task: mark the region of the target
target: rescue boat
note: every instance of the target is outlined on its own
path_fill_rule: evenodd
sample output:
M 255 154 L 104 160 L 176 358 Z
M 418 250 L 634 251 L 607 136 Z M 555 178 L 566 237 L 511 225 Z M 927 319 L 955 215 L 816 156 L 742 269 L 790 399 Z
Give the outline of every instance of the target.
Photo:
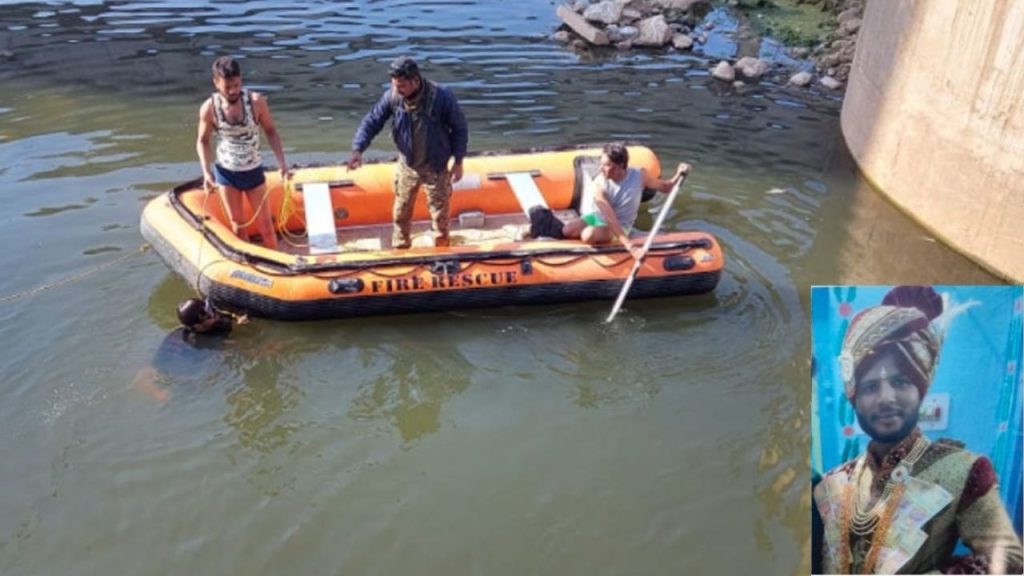
M 577 215 L 601 155 L 600 145 L 503 153 L 481 153 L 465 157 L 463 179 L 454 185 L 450 205 L 452 221 L 451 247 L 434 247 L 425 195 L 421 190 L 413 215 L 413 247 L 401 250 L 391 248 L 391 213 L 395 161 L 368 162 L 355 171 L 341 165 L 298 167 L 289 182 L 282 182 L 276 169 L 267 169 L 268 200 L 260 209 L 272 210 L 280 250 L 242 241 L 233 233 L 218 195 L 205 193 L 201 177 L 151 199 L 141 215 L 141 233 L 169 267 L 219 307 L 254 316 L 278 320 L 310 320 L 370 315 L 615 298 L 632 270 L 634 258 L 619 244 L 591 246 L 580 241 L 530 237 L 528 211 L 535 204 L 547 205 L 563 222 Z M 675 231 L 657 234 L 629 292 L 629 299 L 708 293 L 716 287 L 724 264 L 721 246 L 711 234 L 698 231 Z M 629 146 L 630 164 L 660 175 L 660 163 L 649 147 Z M 256 235 L 255 223 L 246 231 Z

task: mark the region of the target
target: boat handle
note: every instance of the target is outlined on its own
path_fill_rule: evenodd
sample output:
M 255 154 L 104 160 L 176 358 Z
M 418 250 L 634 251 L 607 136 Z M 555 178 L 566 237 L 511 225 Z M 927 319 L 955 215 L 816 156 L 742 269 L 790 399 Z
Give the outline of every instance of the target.
M 507 173 L 499 172 L 492 173 L 487 173 L 487 180 L 496 180 L 507 179 Z M 512 171 L 509 173 L 528 173 L 532 177 L 541 177 L 541 170 L 531 170 L 529 171 Z
M 334 180 L 326 182 L 329 188 L 336 188 L 351 187 L 355 186 L 354 180 Z M 310 182 L 306 183 L 299 183 L 293 184 L 294 188 L 299 191 L 302 191 L 305 184 L 310 184 L 319 183 L 321 182 Z

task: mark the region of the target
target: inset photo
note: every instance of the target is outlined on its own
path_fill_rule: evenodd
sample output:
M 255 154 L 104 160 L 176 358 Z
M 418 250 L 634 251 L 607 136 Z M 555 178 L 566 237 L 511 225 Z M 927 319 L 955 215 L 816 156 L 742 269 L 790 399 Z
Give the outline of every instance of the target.
M 1022 357 L 1024 353 L 1024 286 L 820 286 L 811 288 L 812 328 L 812 574 L 1022 574 L 1022 459 L 1024 440 L 1022 425 Z

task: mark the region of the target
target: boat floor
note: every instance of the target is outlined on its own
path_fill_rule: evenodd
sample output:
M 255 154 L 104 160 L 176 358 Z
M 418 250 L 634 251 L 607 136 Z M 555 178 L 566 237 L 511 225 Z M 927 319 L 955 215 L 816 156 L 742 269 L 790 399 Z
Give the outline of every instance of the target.
M 452 218 L 450 237 L 452 246 L 466 246 L 504 242 L 516 242 L 527 241 L 530 224 L 526 216 L 521 213 L 484 216 L 483 226 L 462 226 L 457 216 Z M 393 224 L 385 224 L 342 227 L 337 228 L 338 252 L 387 250 L 392 248 Z M 308 238 L 303 233 L 297 236 L 279 237 L 279 251 L 295 255 L 309 255 Z M 433 247 L 433 237 L 430 220 L 412 222 L 412 247 Z M 553 212 L 562 221 L 568 221 L 577 217 L 577 213 L 572 210 L 557 210 Z

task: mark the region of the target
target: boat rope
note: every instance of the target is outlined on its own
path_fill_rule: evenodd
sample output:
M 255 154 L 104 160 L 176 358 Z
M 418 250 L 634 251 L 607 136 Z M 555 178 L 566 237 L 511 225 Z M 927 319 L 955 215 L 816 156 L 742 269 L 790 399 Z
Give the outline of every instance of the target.
M 198 243 L 196 262 L 197 267 L 201 261 L 201 256 L 205 242 L 203 237 L 207 227 L 207 219 L 209 218 L 208 205 L 211 193 L 218 193 L 211 190 L 209 186 L 204 181 L 205 190 L 205 194 L 202 211 L 199 217 L 200 224 L 196 228 L 201 232 L 201 237 Z M 197 295 L 201 298 L 205 299 L 206 297 L 202 292 L 200 285 L 200 280 L 202 276 L 202 272 L 207 267 L 205 266 L 196 274 L 194 289 Z M 224 204 L 222 197 L 221 199 L 222 207 L 230 216 L 230 212 Z
M 0 297 L 0 303 L 5 303 L 29 296 L 60 286 L 81 280 L 95 273 L 112 267 L 132 257 L 146 252 L 151 247 L 147 244 L 142 244 L 139 249 L 127 253 L 118 258 L 93 267 L 68 277 L 20 292 Z
M 309 246 L 308 241 L 304 242 L 302 240 L 306 235 L 295 234 L 288 229 L 287 225 L 290 219 L 294 216 L 301 222 L 302 230 L 306 230 L 306 222 L 303 214 L 300 216 L 298 207 L 293 198 L 293 191 L 290 179 L 283 183 L 284 189 L 284 194 L 278 219 L 278 228 L 284 241 L 294 247 L 301 248 Z

